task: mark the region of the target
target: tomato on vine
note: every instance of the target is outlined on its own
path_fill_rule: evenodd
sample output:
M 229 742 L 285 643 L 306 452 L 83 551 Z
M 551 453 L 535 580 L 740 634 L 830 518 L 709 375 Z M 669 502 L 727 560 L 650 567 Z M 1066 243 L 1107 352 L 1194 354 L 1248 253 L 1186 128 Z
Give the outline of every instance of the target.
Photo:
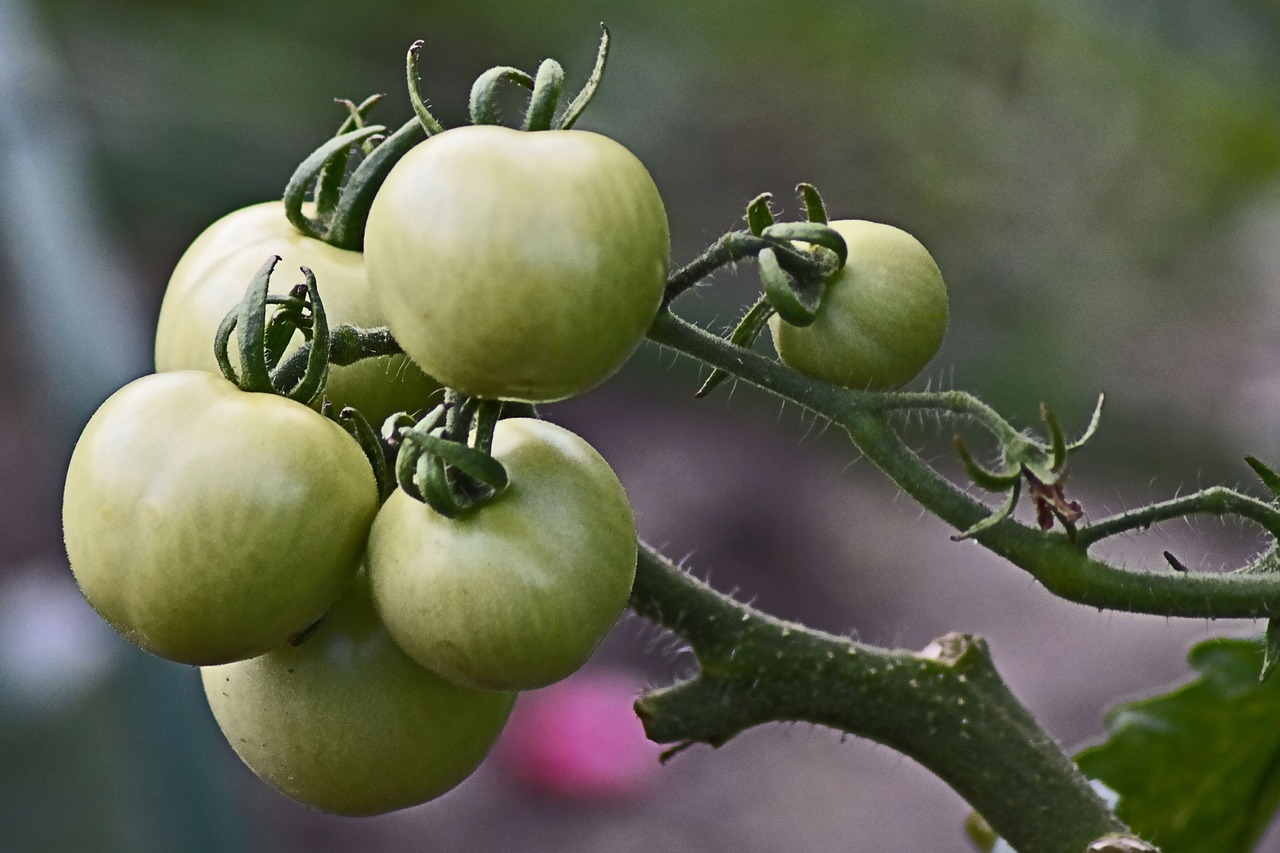
M 377 488 L 367 457 L 344 429 L 303 404 L 273 394 L 244 392 L 224 378 L 194 370 L 147 375 L 114 393 L 90 419 L 72 454 L 64 491 L 63 528 L 71 568 L 86 598 L 111 625 L 142 648 L 168 659 L 191 664 L 221 663 L 259 655 L 307 627 L 333 603 L 358 565 L 377 505 Z
M 449 386 L 477 397 L 541 402 L 566 398 L 587 391 L 615 373 L 640 343 L 662 300 L 669 258 L 668 226 L 663 203 L 647 170 L 627 149 L 605 136 L 577 130 L 526 132 L 495 126 L 471 126 L 445 131 L 416 146 L 393 168 L 373 201 L 364 236 L 372 290 L 393 334 L 417 364 Z
M 246 285 L 267 256 L 280 255 L 286 268 L 310 267 L 322 285 L 331 323 L 368 327 L 382 327 L 386 322 L 371 293 L 362 253 L 336 248 L 316 238 L 304 236 L 287 220 L 284 205 L 278 201 L 252 205 L 222 217 L 199 235 L 179 260 L 166 289 L 157 326 L 155 351 L 157 371 L 196 370 L 219 372 L 210 343 L 225 314 L 241 300 Z M 404 355 L 366 359 L 351 365 L 333 367 L 324 393 L 336 407 L 354 406 L 376 424 L 395 411 L 422 409 L 439 386 Z
M 919 374 L 941 346 L 948 320 L 947 292 L 940 270 L 924 246 L 909 233 L 888 225 L 860 220 L 844 220 L 828 223 L 847 243 L 848 257 L 843 267 L 832 276 L 812 324 L 804 327 L 792 325 L 775 316 L 769 322 L 776 350 L 783 362 L 804 374 L 847 387 L 869 390 L 891 390 L 901 387 Z
M 377 815 L 428 801 L 455 787 L 479 765 L 501 732 L 516 697 L 512 693 L 470 690 L 445 680 L 419 667 L 392 642 L 372 607 L 366 575 L 361 571 L 316 630 L 295 646 L 286 644 L 251 660 L 203 669 L 201 674 L 206 696 L 217 723 L 235 752 L 259 777 L 283 793 L 315 809 L 346 815 Z
M 493 435 L 492 454 L 505 468 L 510 483 L 502 493 L 471 513 L 450 519 L 398 489 L 381 508 L 370 533 L 367 563 L 377 609 L 397 643 L 421 665 L 459 684 L 485 689 L 529 689 L 554 682 L 582 667 L 626 606 L 635 574 L 637 551 L 635 524 L 625 492 L 607 462 L 579 436 L 542 420 L 516 418 L 499 421 Z

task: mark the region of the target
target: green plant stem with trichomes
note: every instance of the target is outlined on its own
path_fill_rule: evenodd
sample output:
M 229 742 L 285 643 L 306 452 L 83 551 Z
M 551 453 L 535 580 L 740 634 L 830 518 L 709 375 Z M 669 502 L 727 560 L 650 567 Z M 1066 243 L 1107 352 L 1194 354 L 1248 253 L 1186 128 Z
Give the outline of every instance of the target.
M 919 761 L 963 796 L 1015 849 L 1029 853 L 1078 853 L 1100 837 L 1127 831 L 1078 770 L 1012 694 L 996 670 L 983 640 L 956 634 L 946 635 L 919 653 L 878 648 L 775 619 L 727 597 L 695 579 L 642 542 L 631 604 L 634 610 L 688 640 L 701 666 L 695 677 L 640 697 L 635 706 L 650 738 L 661 743 L 721 745 L 747 728 L 775 721 L 800 721 L 824 725 L 887 745 Z
M 1079 528 L 1075 543 L 1064 533 L 1042 531 L 1007 518 L 973 536 L 974 540 L 1031 574 L 1053 594 L 1079 603 L 1106 609 L 1195 618 L 1261 618 L 1280 615 L 1280 573 L 1250 571 L 1224 574 L 1195 572 L 1173 573 L 1138 572 L 1117 567 L 1089 556 L 1086 546 L 1102 538 L 1154 522 L 1196 513 L 1236 514 L 1253 519 L 1272 531 L 1280 518 L 1272 506 L 1227 489 L 1215 488 L 1162 505 Z M 990 510 L 946 479 L 907 446 L 887 420 L 889 412 L 909 407 L 912 395 L 859 392 L 810 379 L 767 357 L 734 345 L 663 310 L 650 328 L 650 339 L 771 392 L 845 428 L 859 451 L 927 510 L 963 532 L 990 514 Z M 960 412 L 995 430 L 1005 430 L 1003 418 L 963 391 L 916 397 L 929 408 Z

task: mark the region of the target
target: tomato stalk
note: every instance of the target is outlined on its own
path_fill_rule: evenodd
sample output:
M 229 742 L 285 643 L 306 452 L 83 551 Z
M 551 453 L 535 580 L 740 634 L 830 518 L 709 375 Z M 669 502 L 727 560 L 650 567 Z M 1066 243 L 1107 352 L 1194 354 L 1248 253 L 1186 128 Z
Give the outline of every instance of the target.
M 683 637 L 699 659 L 700 674 L 672 686 L 645 694 L 635 704 L 650 739 L 675 745 L 667 757 L 696 742 L 719 747 L 748 728 L 770 722 L 801 721 L 827 726 L 884 744 L 920 762 L 962 795 L 1017 850 L 1036 853 L 1083 850 L 1099 838 L 1117 835 L 1130 840 L 1134 851 L 1155 851 L 1154 847 L 1135 838 L 1003 682 L 982 639 L 950 633 L 918 652 L 879 648 L 776 619 L 711 589 L 642 542 L 631 603 L 633 610 Z
M 1087 554 L 1087 549 L 1099 541 L 1168 520 L 1196 515 L 1233 516 L 1254 522 L 1274 539 L 1280 535 L 1280 506 L 1221 486 L 1079 526 L 1075 540 L 1006 518 L 971 538 L 1024 570 L 1057 596 L 1089 606 L 1139 613 L 1196 618 L 1268 618 L 1280 615 L 1280 552 L 1274 544 L 1240 571 L 1230 573 L 1200 572 L 1160 574 L 1116 566 Z M 967 531 L 990 514 L 989 509 L 953 484 L 906 446 L 887 420 L 890 414 L 906 410 L 927 411 L 962 417 L 981 425 L 1004 443 L 1036 444 L 1035 440 L 1019 432 L 990 407 L 966 392 L 868 392 L 844 388 L 807 377 L 770 358 L 736 346 L 663 310 L 649 330 L 650 339 L 764 389 L 844 428 L 862 453 L 926 509 L 960 531 Z M 1052 446 L 1040 444 L 1050 454 Z

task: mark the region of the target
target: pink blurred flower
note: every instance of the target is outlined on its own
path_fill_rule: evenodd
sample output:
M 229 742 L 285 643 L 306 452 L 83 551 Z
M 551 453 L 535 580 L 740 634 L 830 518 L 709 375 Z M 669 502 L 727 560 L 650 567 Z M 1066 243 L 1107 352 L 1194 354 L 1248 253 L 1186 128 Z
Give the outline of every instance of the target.
M 576 800 L 619 800 L 641 795 L 657 774 L 662 747 L 648 740 L 632 706 L 640 691 L 635 681 L 618 673 L 581 672 L 552 686 L 522 694 L 506 727 L 497 750 L 497 758 L 521 782 L 542 793 Z

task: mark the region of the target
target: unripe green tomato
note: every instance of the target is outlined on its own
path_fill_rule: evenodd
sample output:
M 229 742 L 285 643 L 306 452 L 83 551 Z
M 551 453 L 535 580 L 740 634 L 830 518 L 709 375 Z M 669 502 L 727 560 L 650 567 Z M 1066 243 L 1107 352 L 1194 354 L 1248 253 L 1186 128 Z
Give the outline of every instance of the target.
M 945 284 L 936 263 L 921 243 L 905 231 L 883 224 L 859 220 L 842 220 L 829 223 L 846 240 L 849 255 L 845 266 L 832 277 L 813 323 L 805 328 L 791 325 L 774 316 L 769 323 L 776 350 L 783 362 L 804 374 L 840 385 L 863 390 L 891 390 L 901 387 L 919 374 L 940 348 L 947 327 L 948 305 Z
M 471 690 L 446 681 L 415 664 L 390 639 L 372 607 L 366 577 L 362 571 L 314 633 L 295 647 L 286 644 L 254 659 L 201 670 L 205 694 L 218 725 L 237 754 L 264 781 L 295 800 L 322 811 L 352 816 L 380 814 L 425 802 L 453 789 L 480 764 L 503 728 L 516 697 L 511 693 Z
M 67 472 L 63 508 L 64 537 L 71 568 L 87 600 L 112 626 L 145 650 L 178 662 L 203 665 L 243 659 L 263 653 L 308 626 L 334 602 L 358 566 L 379 499 L 373 473 L 361 448 L 342 428 L 304 405 L 270 394 L 246 393 L 220 377 L 193 370 L 143 376 L 116 392 L 94 413 L 77 443 Z
M 286 218 L 282 202 L 254 204 L 220 218 L 198 237 L 179 260 L 166 289 L 156 331 L 156 368 L 158 372 L 189 369 L 220 373 L 213 351 L 214 336 L 225 315 L 240 302 L 259 267 L 274 254 L 282 258 L 272 278 L 271 293 L 282 296 L 303 279 L 298 267 L 306 266 L 314 272 L 330 326 L 345 324 L 368 328 L 387 325 L 369 288 L 363 254 L 340 249 L 300 234 Z M 377 426 L 391 413 L 430 408 L 430 397 L 440 386 L 403 355 L 364 359 L 349 366 L 332 366 L 324 394 L 339 408 L 353 405 Z M 239 365 L 233 339 L 231 354 L 233 365 Z
M 585 663 L 626 606 L 634 578 L 637 550 L 634 520 L 624 490 L 606 461 L 580 437 L 547 422 L 528 419 L 500 420 L 495 431 L 492 453 L 505 467 L 511 483 L 499 497 L 463 518 L 448 519 L 398 489 L 381 508 L 371 531 L 367 560 L 376 606 L 396 642 L 420 664 L 457 683 L 484 689 L 525 689 L 543 686 L 570 675 Z
M 617 371 L 639 344 L 660 306 L 669 259 L 668 225 L 661 197 L 644 166 L 627 149 L 607 137 L 584 131 L 523 132 L 496 126 L 468 126 L 447 131 L 418 144 L 392 169 L 373 202 L 364 238 L 371 285 L 394 336 L 416 363 L 445 384 L 474 396 L 540 402 L 562 399 L 590 390 Z

